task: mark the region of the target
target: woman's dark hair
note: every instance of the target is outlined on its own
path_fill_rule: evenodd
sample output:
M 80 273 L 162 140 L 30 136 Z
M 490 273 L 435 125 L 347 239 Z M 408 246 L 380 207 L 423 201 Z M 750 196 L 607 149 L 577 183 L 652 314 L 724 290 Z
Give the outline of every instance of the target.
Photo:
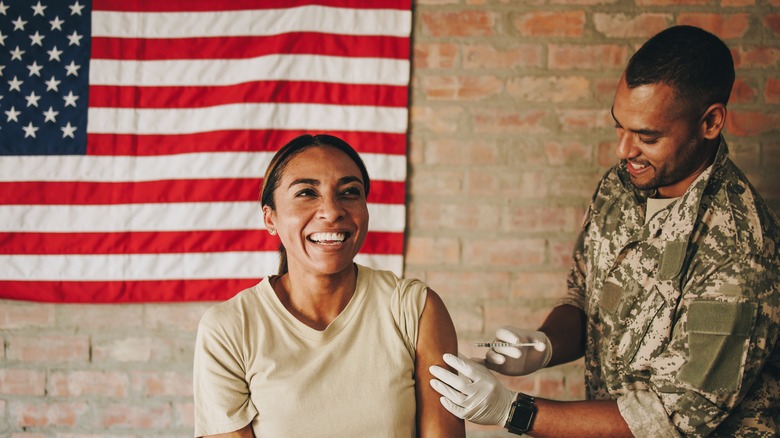
M 686 110 L 701 112 L 714 103 L 727 104 L 734 83 L 735 75 L 733 59 L 729 48 L 716 36 L 700 28 L 684 25 L 671 27 L 653 36 L 632 56 L 627 66 L 625 75 L 628 87 L 633 88 L 643 85 L 663 83 L 672 87 L 680 101 L 687 106 Z
M 306 134 L 297 137 L 282 147 L 273 157 L 266 170 L 263 180 L 260 199 L 262 207 L 267 206 L 275 210 L 274 191 L 278 188 L 283 172 L 293 157 L 312 147 L 332 147 L 345 153 L 357 166 L 361 174 L 366 198 L 370 189 L 370 181 L 366 167 L 359 155 L 348 143 L 337 137 L 324 134 L 312 135 Z M 279 276 L 288 272 L 287 258 L 284 246 L 280 243 L 279 250 L 280 257 L 279 270 Z

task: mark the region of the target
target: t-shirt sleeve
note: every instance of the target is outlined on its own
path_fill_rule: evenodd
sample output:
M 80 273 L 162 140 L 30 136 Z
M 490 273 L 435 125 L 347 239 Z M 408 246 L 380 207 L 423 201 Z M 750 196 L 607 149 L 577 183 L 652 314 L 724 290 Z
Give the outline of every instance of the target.
M 416 349 L 419 326 L 419 320 L 424 309 L 427 296 L 427 286 L 422 282 L 415 279 L 402 279 L 398 283 L 393 295 L 393 313 L 399 330 L 403 338 L 411 357 L 414 359 L 416 355 Z
M 200 436 L 232 432 L 240 429 L 249 424 L 257 414 L 257 410 L 251 402 L 242 347 L 242 334 L 235 321 L 236 317 L 225 314 L 218 305 L 206 312 L 199 325 L 195 344 L 193 380 L 195 417 L 195 436 Z

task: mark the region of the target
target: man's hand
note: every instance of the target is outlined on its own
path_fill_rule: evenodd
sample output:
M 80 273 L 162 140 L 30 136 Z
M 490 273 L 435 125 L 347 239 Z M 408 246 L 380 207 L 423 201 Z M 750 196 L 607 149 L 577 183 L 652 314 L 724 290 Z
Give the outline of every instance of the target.
M 522 347 L 494 347 L 487 351 L 485 365 L 491 369 L 508 376 L 520 376 L 530 374 L 544 367 L 549 363 L 552 356 L 552 347 L 549 339 L 543 332 L 526 330 L 512 327 L 502 327 L 496 331 L 496 341 L 510 343 L 535 343 L 533 347 L 526 346 Z
M 517 393 L 507 389 L 499 382 L 485 366 L 469 360 L 462 356 L 458 357 L 446 353 L 443 357 L 445 362 L 461 374 L 457 375 L 439 366 L 430 366 L 430 372 L 437 378 L 430 381 L 431 386 L 442 395 L 440 401 L 447 410 L 457 417 L 479 424 L 504 426 L 512 404 L 517 397 Z

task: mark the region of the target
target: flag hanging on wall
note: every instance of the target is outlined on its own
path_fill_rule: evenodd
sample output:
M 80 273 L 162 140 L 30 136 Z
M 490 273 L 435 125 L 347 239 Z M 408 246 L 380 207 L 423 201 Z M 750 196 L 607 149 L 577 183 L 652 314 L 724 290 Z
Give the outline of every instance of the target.
M 0 298 L 54 302 L 137 302 L 223 300 L 277 271 L 279 241 L 264 230 L 258 197 L 263 173 L 275 150 L 302 133 L 327 133 L 341 137 L 360 152 L 372 178 L 369 234 L 356 262 L 401 274 L 405 217 L 405 193 L 411 15 L 411 0 L 0 0 Z

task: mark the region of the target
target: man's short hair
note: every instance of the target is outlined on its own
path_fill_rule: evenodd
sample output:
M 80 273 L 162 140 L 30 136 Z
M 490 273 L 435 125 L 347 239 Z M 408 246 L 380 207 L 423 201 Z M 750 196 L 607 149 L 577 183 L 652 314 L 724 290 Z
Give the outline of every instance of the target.
M 657 34 L 647 41 L 630 59 L 625 74 L 628 87 L 633 88 L 643 85 L 663 83 L 672 87 L 675 91 L 677 97 L 698 111 L 703 111 L 709 106 L 715 103 L 727 104 L 732 88 L 735 76 L 733 59 L 729 48 L 716 36 L 699 28 L 691 26 L 674 26 Z

